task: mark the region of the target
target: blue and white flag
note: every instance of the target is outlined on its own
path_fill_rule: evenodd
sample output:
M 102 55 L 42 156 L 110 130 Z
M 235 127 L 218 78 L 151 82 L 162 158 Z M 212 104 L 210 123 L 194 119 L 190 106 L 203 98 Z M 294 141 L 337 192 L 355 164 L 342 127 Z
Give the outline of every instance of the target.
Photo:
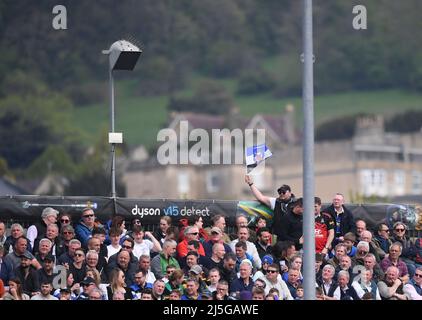
M 255 146 L 247 147 L 245 151 L 246 164 L 248 171 L 249 172 L 253 170 L 255 168 L 260 164 L 264 162 L 264 160 L 272 156 L 272 154 L 270 150 L 265 144 Z

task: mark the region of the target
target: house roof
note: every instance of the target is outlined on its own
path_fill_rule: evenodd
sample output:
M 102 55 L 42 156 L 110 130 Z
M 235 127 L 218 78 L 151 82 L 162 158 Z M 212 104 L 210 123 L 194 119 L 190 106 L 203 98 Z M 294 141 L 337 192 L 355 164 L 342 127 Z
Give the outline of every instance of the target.
M 28 192 L 22 188 L 14 184 L 6 179 L 2 177 L 0 177 L 0 195 L 24 195 L 30 193 Z
M 213 115 L 194 113 L 177 113 L 173 118 L 169 126 L 170 128 L 174 129 L 179 122 L 184 120 L 189 122 L 190 125 L 194 128 L 201 128 L 206 130 L 211 129 L 215 129 L 224 128 L 226 120 L 223 116 Z
M 285 127 L 286 119 L 283 115 L 264 115 L 258 114 L 252 117 L 243 117 L 238 115 L 234 116 L 229 115 L 226 117 L 218 115 L 213 115 L 194 113 L 175 113 L 169 127 L 170 128 L 174 129 L 180 121 L 187 120 L 192 128 L 201 128 L 207 130 L 229 128 L 229 117 L 234 117 L 232 120 L 231 125 L 239 128 L 243 130 L 248 127 L 254 127 L 257 121 L 261 122 L 263 126 L 268 128 L 271 132 L 271 134 L 276 136 L 277 140 L 285 141 L 287 140 L 286 125 Z
M 280 137 L 282 138 L 286 138 L 285 125 L 285 123 L 286 119 L 282 116 L 281 116 L 262 115 L 262 117 L 276 134 Z

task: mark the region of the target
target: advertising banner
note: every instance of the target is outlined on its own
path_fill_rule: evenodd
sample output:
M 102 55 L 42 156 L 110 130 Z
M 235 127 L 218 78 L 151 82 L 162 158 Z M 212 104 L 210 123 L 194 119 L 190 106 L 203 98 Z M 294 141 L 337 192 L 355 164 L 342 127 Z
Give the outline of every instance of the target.
M 23 195 L 25 196 L 6 196 L 0 197 L 0 220 L 10 223 L 16 221 L 28 224 L 39 220 L 42 210 L 47 207 L 52 207 L 61 212 L 69 213 L 74 221 L 78 220 L 84 207 L 89 207 L 93 208 L 99 220 L 105 222 L 117 213 L 129 220 L 139 218 L 144 225 L 157 224 L 161 216 L 170 216 L 175 222 L 183 218 L 188 219 L 194 216 L 201 216 L 207 226 L 210 222 L 210 218 L 218 214 L 226 215 L 228 225 L 233 226 L 237 215 L 243 214 L 249 218 L 251 225 L 255 222 L 256 218 L 261 216 L 271 222 L 273 214 L 272 210 L 256 201 L 195 200 L 149 199 L 121 198 L 72 196 L 64 197 Z M 391 227 L 396 221 L 402 221 L 412 230 L 422 230 L 422 207 L 413 205 L 401 204 L 345 204 L 352 212 L 355 218 L 363 218 L 367 223 L 369 228 L 374 228 L 379 222 L 385 222 Z

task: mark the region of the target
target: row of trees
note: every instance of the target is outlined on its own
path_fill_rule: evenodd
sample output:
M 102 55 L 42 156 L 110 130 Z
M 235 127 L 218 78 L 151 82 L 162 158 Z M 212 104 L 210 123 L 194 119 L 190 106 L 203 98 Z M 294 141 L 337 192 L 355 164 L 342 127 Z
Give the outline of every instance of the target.
M 52 9 L 58 2 L 49 0 L 0 0 L 0 142 L 0 174 L 11 176 L 42 176 L 48 173 L 64 174 L 69 178 L 68 193 L 108 193 L 108 148 L 103 137 L 99 137 L 99 143 L 89 151 L 84 142 L 84 133 L 75 129 L 70 116 L 72 108 L 107 100 L 103 84 L 107 79 L 107 58 L 100 53 L 117 39 L 132 36 L 139 40 L 144 51 L 140 63 L 130 77 L 138 80 L 137 93 L 143 95 L 171 95 L 169 108 L 173 110 L 199 110 L 215 114 L 227 113 L 233 101 L 224 88 L 212 81 L 201 83 L 191 97 L 179 98 L 178 91 L 185 88 L 192 73 L 211 78 L 236 78 L 239 94 L 252 94 L 270 92 L 277 96 L 295 95 L 301 92 L 301 2 L 288 0 L 121 0 L 117 6 L 115 0 L 80 1 L 64 0 L 59 3 L 67 7 L 67 30 L 52 29 Z M 422 23 L 420 16 L 422 2 L 418 0 L 395 1 L 381 0 L 365 3 L 368 10 L 368 30 L 356 31 L 352 27 L 354 1 L 325 0 L 314 2 L 315 85 L 318 93 L 345 90 L 391 88 L 422 89 L 422 41 L 418 32 Z M 347 133 L 335 133 L 335 137 L 346 137 L 353 131 L 352 119 L 343 119 Z M 276 56 L 283 56 L 281 63 L 275 67 L 267 63 Z M 408 118 L 396 118 L 396 123 L 408 129 Z M 416 127 L 420 118 L 414 114 L 409 116 Z M 316 136 L 324 136 L 321 128 Z
M 72 102 L 63 95 L 54 92 L 36 76 L 17 71 L 4 78 L 2 93 L 8 92 L 0 101 L 0 156 L 0 176 L 10 179 L 27 180 L 44 177 L 48 175 L 66 177 L 67 182 L 64 195 L 90 195 L 94 194 L 103 195 L 109 195 L 109 173 L 108 146 L 106 138 L 106 128 L 96 144 L 89 147 L 84 143 L 84 133 L 77 129 L 72 122 L 71 113 L 73 106 Z M 121 192 L 123 188 L 120 182 L 117 186 Z
M 19 67 L 39 76 L 53 89 L 73 88 L 67 93 L 76 103 L 81 95 L 85 97 L 82 102 L 97 101 L 102 98 L 99 90 L 92 88 L 93 94 L 89 95 L 83 90 L 87 82 L 106 79 L 106 59 L 100 52 L 117 39 L 131 35 L 141 42 L 145 52 L 137 71 L 140 94 L 165 94 L 172 93 L 184 87 L 187 78 L 192 71 L 211 77 L 237 77 L 241 84 L 240 92 L 247 94 L 270 90 L 280 95 L 292 94 L 300 90 L 301 16 L 301 2 L 286 0 L 203 0 L 199 1 L 183 0 L 122 0 L 117 7 L 114 0 L 84 1 L 61 1 L 66 6 L 68 17 L 67 30 L 54 30 L 51 25 L 53 17 L 51 10 L 55 3 L 49 0 L 23 0 L 17 1 L 5 0 L 0 3 L 0 46 L 3 53 L 0 57 L 0 85 L 4 76 Z M 329 92 L 340 90 L 399 87 L 416 90 L 422 90 L 422 46 L 421 35 L 417 32 L 422 26 L 420 15 L 422 4 L 419 0 L 409 0 L 398 2 L 387 0 L 372 1 L 365 4 L 368 14 L 368 29 L 359 31 L 352 29 L 353 7 L 359 2 L 328 0 L 314 2 L 314 42 L 316 59 L 315 70 L 317 92 Z M 277 70 L 263 70 L 263 63 L 267 58 L 282 54 L 286 59 Z M 75 84 L 83 84 L 78 88 L 74 88 Z
M 371 115 L 368 114 L 360 113 L 355 115 L 350 115 L 338 118 L 331 119 L 319 125 L 316 129 L 315 138 L 317 141 L 344 140 L 352 138 L 354 136 L 356 127 L 356 122 L 358 118 Z M 407 133 L 422 131 L 422 111 L 417 111 L 412 110 L 401 113 L 398 113 L 387 117 L 384 124 L 386 132 Z

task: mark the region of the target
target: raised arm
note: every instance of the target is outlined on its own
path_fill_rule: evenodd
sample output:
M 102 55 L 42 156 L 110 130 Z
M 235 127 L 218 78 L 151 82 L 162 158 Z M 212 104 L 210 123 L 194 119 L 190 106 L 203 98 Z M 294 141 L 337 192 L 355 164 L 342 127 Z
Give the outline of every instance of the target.
M 145 234 L 151 241 L 153 244 L 154 245 L 153 250 L 155 252 L 161 252 L 162 250 L 160 242 L 156 239 L 152 233 L 148 231 L 146 231 Z
M 260 202 L 271 208 L 271 202 L 270 197 L 264 196 L 258 189 L 253 182 L 252 177 L 249 175 L 245 175 L 245 181 L 249 186 L 255 198 Z

